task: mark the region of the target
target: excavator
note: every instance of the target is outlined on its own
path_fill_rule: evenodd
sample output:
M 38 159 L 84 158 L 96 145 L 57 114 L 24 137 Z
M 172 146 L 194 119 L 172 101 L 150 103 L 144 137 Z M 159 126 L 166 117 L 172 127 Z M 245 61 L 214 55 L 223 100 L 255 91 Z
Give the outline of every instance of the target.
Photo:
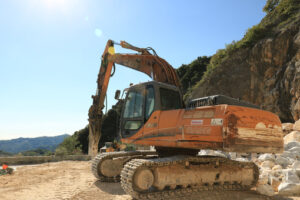
M 179 79 L 174 68 L 166 61 L 157 55 L 153 48 L 138 48 L 124 41 L 119 43 L 109 40 L 106 45 L 103 55 L 97 82 L 98 86 L 96 94 L 93 98 L 93 104 L 89 111 L 89 124 L 90 136 L 100 130 L 102 111 L 109 81 L 113 68 L 115 71 L 115 63 L 144 73 L 151 77 L 153 81 L 132 85 L 126 89 L 126 95 L 120 119 L 119 133 L 122 143 L 156 147 L 154 151 L 125 151 L 101 153 L 94 157 L 92 164 L 92 171 L 96 178 L 105 182 L 115 182 L 120 181 L 124 191 L 135 199 L 164 199 L 193 194 L 203 191 L 248 190 L 257 184 L 259 173 L 258 167 L 252 162 L 242 162 L 223 157 L 203 155 L 197 153 L 203 149 L 218 150 L 226 152 L 261 153 L 278 153 L 283 151 L 283 134 L 280 120 L 277 115 L 263 110 L 252 104 L 222 95 L 216 95 L 194 99 L 185 105 Z M 119 45 L 124 48 L 136 51 L 136 54 L 123 54 L 115 53 L 114 45 Z M 117 100 L 120 92 L 116 92 Z

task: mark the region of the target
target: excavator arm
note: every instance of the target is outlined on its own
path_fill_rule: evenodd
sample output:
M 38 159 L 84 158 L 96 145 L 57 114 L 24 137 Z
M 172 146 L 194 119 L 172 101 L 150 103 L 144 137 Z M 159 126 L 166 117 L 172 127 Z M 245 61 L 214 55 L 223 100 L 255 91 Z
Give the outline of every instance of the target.
M 150 47 L 146 48 L 140 48 L 133 46 L 128 43 L 124 41 L 117 43 L 109 39 L 102 55 L 102 59 L 97 81 L 97 90 L 96 95 L 92 95 L 93 103 L 89 110 L 89 155 L 96 155 L 98 151 L 98 143 L 100 139 L 101 135 L 102 111 L 104 105 L 104 101 L 106 94 L 112 70 L 116 63 L 144 73 L 151 77 L 155 81 L 166 83 L 181 88 L 180 82 L 176 73 L 173 67 L 166 61 L 158 56 L 154 50 Z M 139 53 L 137 54 L 115 54 L 114 49 L 114 44 L 117 44 L 124 48 L 136 51 Z M 153 54 L 149 53 L 152 49 Z

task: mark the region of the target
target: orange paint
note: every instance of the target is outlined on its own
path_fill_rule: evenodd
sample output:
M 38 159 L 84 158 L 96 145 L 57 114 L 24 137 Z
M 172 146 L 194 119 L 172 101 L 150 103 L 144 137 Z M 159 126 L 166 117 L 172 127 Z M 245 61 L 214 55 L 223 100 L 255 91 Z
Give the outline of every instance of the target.
M 283 134 L 281 128 L 281 123 L 277 115 L 270 112 L 246 107 L 226 105 L 217 105 L 215 106 L 206 106 L 188 110 L 182 109 L 166 111 L 155 111 L 141 129 L 135 134 L 129 138 L 121 140 L 125 143 L 133 143 L 142 145 L 200 149 L 218 149 L 228 151 L 234 150 L 238 152 L 257 152 L 253 149 L 260 147 L 260 151 L 271 152 L 281 151 L 283 146 L 282 141 Z M 271 138 L 272 142 L 268 142 L 266 138 Z

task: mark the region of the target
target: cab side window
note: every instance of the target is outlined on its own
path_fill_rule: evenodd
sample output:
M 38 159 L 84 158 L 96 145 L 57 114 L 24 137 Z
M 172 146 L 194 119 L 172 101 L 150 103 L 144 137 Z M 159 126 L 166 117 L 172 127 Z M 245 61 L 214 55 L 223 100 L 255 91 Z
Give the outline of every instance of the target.
M 179 109 L 181 108 L 180 97 L 179 93 L 176 91 L 163 88 L 160 88 L 160 94 L 161 106 L 161 110 L 166 110 Z

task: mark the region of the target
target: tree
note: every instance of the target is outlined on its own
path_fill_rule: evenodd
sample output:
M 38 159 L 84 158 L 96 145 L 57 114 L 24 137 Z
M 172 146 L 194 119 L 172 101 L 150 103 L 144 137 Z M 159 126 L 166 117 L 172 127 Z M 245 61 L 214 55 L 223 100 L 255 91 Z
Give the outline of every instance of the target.
M 100 108 L 100 112 L 102 113 L 99 113 L 99 107 L 97 102 L 98 100 L 93 96 L 94 99 L 92 104 L 89 110 L 89 141 L 88 154 L 91 156 L 96 156 L 98 152 L 98 149 L 99 141 L 101 137 L 102 118 L 103 117 L 102 108 Z
M 89 134 L 89 129 L 88 124 L 86 127 L 78 131 L 77 131 L 74 133 L 77 137 L 78 143 L 76 147 L 80 147 L 82 152 L 82 153 L 87 154 L 88 152 Z
M 176 70 L 182 85 L 183 93 L 186 93 L 188 89 L 194 85 L 199 81 L 200 81 L 204 73 L 207 69 L 207 65 L 209 64 L 211 57 L 204 56 L 200 56 L 202 57 L 199 57 L 188 65 L 183 65 Z
M 118 132 L 119 128 L 120 116 L 122 109 L 123 104 L 123 100 L 119 100 L 107 113 L 103 115 L 101 126 L 101 136 L 98 140 L 93 142 L 97 142 L 97 151 L 98 153 L 98 149 L 102 147 L 105 143 L 106 142 L 112 142 L 118 139 Z M 75 133 L 71 136 L 67 138 L 63 142 L 56 150 L 56 155 L 72 154 L 74 150 L 78 152 L 79 149 L 83 154 L 88 154 L 89 148 L 89 136 L 90 138 L 89 131 L 89 126 L 87 125 L 86 127 L 78 131 L 74 132 Z
M 106 142 L 112 142 L 118 139 L 118 132 L 119 128 L 120 116 L 122 109 L 123 104 L 123 100 L 119 100 L 104 116 L 103 114 L 101 129 L 101 137 L 98 142 L 98 146 L 97 150 L 102 147 L 105 143 Z M 56 156 L 57 155 L 64 155 L 78 153 L 88 154 L 89 144 L 89 126 L 87 125 L 86 127 L 77 131 L 71 136 L 65 139 L 58 147 L 55 151 Z
M 55 151 L 55 154 L 58 155 L 64 155 L 69 154 L 67 155 L 74 154 L 80 154 L 82 153 L 81 148 L 80 144 L 79 146 L 78 135 L 74 134 L 74 135 L 68 137 L 64 139 L 64 140 L 58 147 Z

